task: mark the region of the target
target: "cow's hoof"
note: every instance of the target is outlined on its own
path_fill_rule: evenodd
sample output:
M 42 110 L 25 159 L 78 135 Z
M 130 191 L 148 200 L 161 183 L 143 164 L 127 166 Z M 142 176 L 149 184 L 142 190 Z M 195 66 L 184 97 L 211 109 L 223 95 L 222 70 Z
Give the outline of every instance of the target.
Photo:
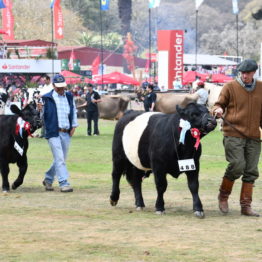
M 205 215 L 203 211 L 195 211 L 194 214 L 196 217 L 201 219 L 205 218 Z
M 156 211 L 155 213 L 158 215 L 165 215 L 165 211 Z
M 16 187 L 14 183 L 12 185 L 12 189 L 15 190 L 17 189 L 17 185 Z
M 136 210 L 139 211 L 143 211 L 144 207 L 138 207 L 140 206 L 136 207 Z
M 119 201 L 115 201 L 111 199 L 110 198 L 110 202 L 111 206 L 116 206 L 118 202 Z
M 8 195 L 10 191 L 11 190 L 5 190 L 5 188 L 2 192 L 4 196 Z

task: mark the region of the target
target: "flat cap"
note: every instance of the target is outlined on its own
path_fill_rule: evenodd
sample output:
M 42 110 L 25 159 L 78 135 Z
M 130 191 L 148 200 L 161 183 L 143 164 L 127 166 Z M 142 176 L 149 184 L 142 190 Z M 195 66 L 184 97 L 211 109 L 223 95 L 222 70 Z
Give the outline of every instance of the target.
M 241 72 L 253 72 L 257 70 L 258 68 L 258 66 L 255 60 L 249 59 L 247 59 L 243 61 L 238 65 L 237 70 Z

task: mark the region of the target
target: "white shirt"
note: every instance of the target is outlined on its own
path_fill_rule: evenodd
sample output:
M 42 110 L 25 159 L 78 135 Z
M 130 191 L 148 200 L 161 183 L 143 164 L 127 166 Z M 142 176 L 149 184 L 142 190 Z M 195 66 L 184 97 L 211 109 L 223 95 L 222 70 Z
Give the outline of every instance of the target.
M 198 95 L 197 104 L 199 104 L 206 105 L 206 104 L 208 97 L 208 91 L 206 90 L 207 89 L 201 88 L 197 90 L 196 93 Z
M 40 91 L 40 95 L 42 96 L 53 90 L 53 84 L 51 83 L 48 85 L 45 84 L 41 90 Z

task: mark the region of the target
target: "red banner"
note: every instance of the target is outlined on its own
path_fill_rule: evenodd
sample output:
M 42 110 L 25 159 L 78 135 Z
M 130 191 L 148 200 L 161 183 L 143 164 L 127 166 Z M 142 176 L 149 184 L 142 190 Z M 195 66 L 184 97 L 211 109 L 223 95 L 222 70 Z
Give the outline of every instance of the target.
M 64 37 L 64 26 L 62 10 L 60 3 L 60 0 L 57 0 L 53 8 L 54 22 L 54 33 L 55 39 L 63 39 Z
M 183 80 L 183 65 L 184 43 L 184 31 L 180 30 L 159 30 L 158 33 L 158 60 L 159 76 L 159 80 L 160 86 L 164 85 L 164 87 L 169 89 L 173 89 L 173 83 L 177 78 L 182 84 Z
M 6 8 L 3 8 L 2 15 L 2 28 L 7 33 L 3 35 L 3 40 L 14 40 L 14 18 L 12 12 L 12 1 L 10 0 L 4 0 L 4 5 L 5 3 Z

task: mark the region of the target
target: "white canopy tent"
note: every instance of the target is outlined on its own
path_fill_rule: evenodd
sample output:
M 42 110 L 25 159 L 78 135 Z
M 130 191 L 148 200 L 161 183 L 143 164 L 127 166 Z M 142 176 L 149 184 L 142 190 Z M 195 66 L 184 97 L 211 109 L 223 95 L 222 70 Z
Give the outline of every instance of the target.
M 237 63 L 236 62 L 221 58 L 217 56 L 213 55 L 208 55 L 198 54 L 196 60 L 196 55 L 194 54 L 184 54 L 183 59 L 184 57 L 184 65 L 195 65 L 197 61 L 197 65 L 203 65 L 218 66 L 222 66 L 237 65 Z

